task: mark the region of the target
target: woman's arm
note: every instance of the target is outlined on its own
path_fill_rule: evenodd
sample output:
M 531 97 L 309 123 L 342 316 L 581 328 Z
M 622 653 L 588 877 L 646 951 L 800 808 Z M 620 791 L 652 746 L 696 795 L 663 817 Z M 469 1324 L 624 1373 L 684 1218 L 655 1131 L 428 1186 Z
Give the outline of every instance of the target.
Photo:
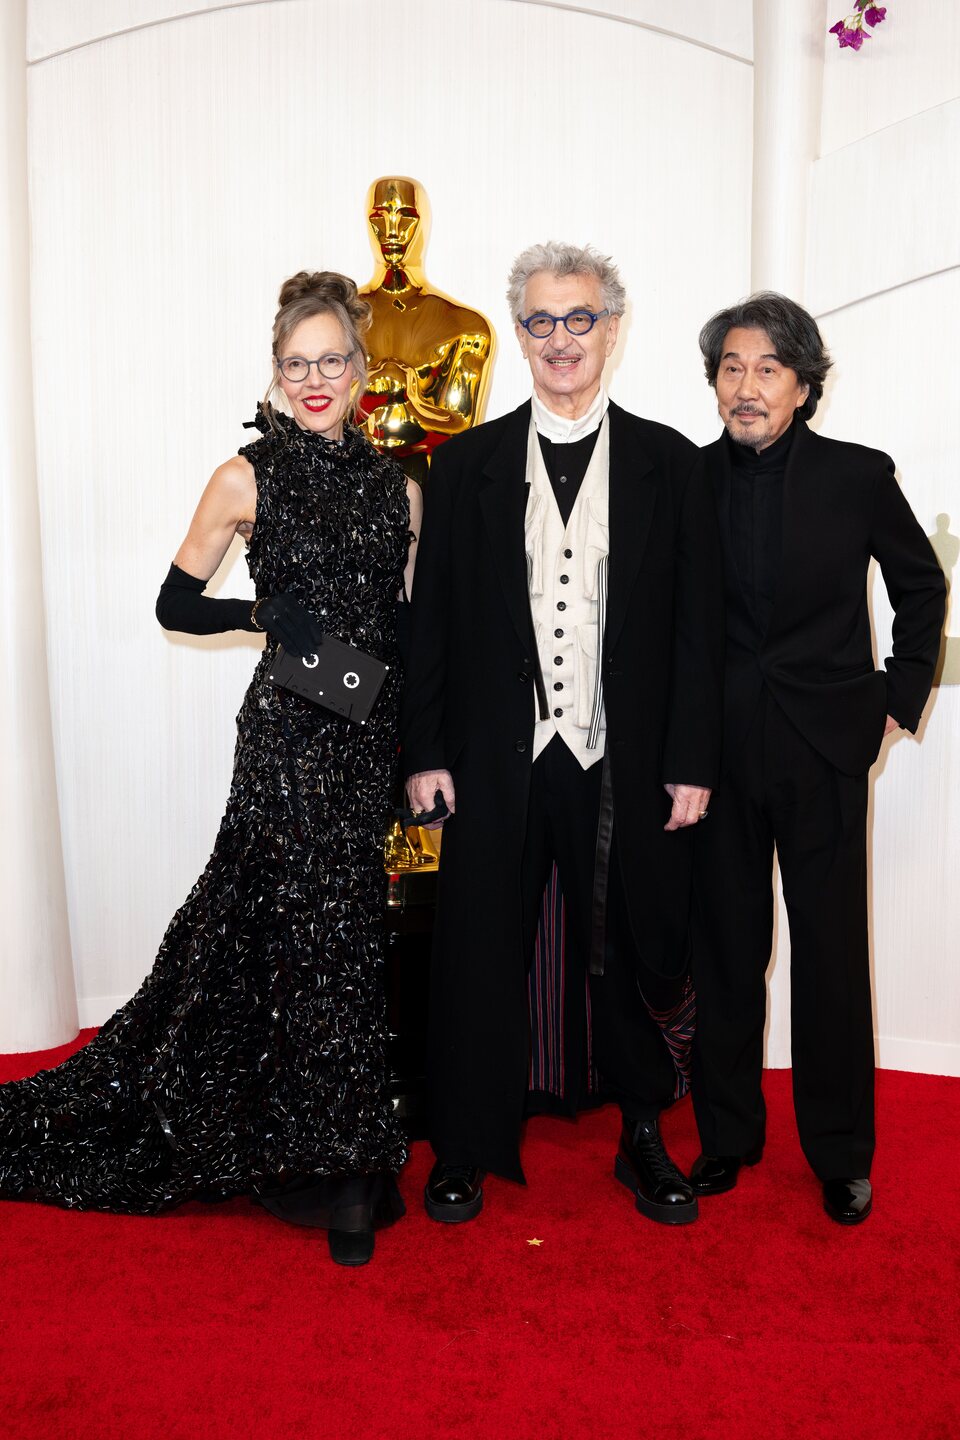
M 194 634 L 213 634 L 232 630 L 265 631 L 295 657 L 314 654 L 323 643 L 323 630 L 304 606 L 292 595 L 261 596 L 254 607 L 249 600 L 210 598 L 203 594 L 207 581 L 219 567 L 236 533 L 251 533 L 256 515 L 256 486 L 253 468 L 243 457 L 234 457 L 215 471 L 202 496 L 186 536 L 160 590 L 156 607 L 157 618 L 164 628 Z
M 185 538 L 174 558 L 177 567 L 205 583 L 214 575 L 238 531 L 250 532 L 255 521 L 257 494 L 253 467 L 244 457 L 234 456 L 215 470 L 204 491 Z
M 215 634 L 237 629 L 251 631 L 259 628 L 252 618 L 252 604 L 247 600 L 210 598 L 203 595 L 207 580 L 215 573 L 237 531 L 252 529 L 256 505 L 256 487 L 252 466 L 240 457 L 235 457 L 218 468 L 207 485 L 185 538 L 160 590 L 156 605 L 156 616 L 164 628 L 191 634 Z

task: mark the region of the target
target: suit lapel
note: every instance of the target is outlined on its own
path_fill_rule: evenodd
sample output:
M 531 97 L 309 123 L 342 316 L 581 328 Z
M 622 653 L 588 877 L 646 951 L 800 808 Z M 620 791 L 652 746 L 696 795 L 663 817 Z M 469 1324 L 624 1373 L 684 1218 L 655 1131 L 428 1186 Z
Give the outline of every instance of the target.
M 607 413 L 610 447 L 609 476 L 609 540 L 610 562 L 605 647 L 609 651 L 614 644 L 627 614 L 630 596 L 643 559 L 653 515 L 656 487 L 644 478 L 653 468 L 653 463 L 643 452 L 641 440 L 629 414 L 611 401 Z
M 527 500 L 526 463 L 531 407 L 527 401 L 507 418 L 500 442 L 483 467 L 484 480 L 478 498 L 503 593 L 516 631 L 524 646 L 529 648 L 534 642 L 528 590 L 524 537 Z

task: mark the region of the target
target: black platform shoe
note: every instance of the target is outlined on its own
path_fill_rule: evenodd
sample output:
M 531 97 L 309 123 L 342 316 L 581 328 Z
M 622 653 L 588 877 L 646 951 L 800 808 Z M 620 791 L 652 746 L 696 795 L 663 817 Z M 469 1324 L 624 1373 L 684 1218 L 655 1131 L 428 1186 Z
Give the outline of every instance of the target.
M 870 1181 L 864 1178 L 846 1179 L 841 1178 L 824 1181 L 822 1186 L 824 1208 L 829 1217 L 839 1224 L 849 1226 L 861 1223 L 868 1217 L 872 1209 L 872 1189 Z
M 684 1224 L 697 1220 L 698 1204 L 691 1185 L 670 1158 L 660 1137 L 657 1120 L 643 1120 L 630 1125 L 624 1120 L 615 1167 L 615 1177 L 634 1194 L 638 1211 L 655 1221 L 666 1224 Z
M 332 1228 L 327 1231 L 330 1256 L 335 1263 L 345 1266 L 360 1266 L 369 1262 L 373 1255 L 375 1244 L 375 1234 L 373 1230 L 348 1231 Z
M 461 1223 L 475 1218 L 481 1212 L 483 1201 L 482 1185 L 483 1175 L 479 1168 L 445 1164 L 438 1160 L 432 1168 L 424 1193 L 425 1212 L 434 1220 L 444 1223 Z
M 758 1164 L 762 1156 L 762 1147 L 758 1147 L 742 1156 L 720 1156 L 701 1154 L 694 1163 L 690 1176 L 691 1185 L 696 1195 L 714 1195 L 728 1192 L 736 1186 L 741 1167 L 745 1166 L 750 1167 Z

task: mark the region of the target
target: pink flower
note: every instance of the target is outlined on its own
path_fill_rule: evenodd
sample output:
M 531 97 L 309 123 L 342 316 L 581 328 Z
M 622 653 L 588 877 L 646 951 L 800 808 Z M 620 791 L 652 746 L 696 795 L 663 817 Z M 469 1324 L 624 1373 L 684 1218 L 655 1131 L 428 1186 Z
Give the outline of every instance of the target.
M 838 37 L 840 48 L 849 47 L 858 52 L 862 45 L 864 37 L 862 30 L 860 28 L 854 29 L 843 28 Z
M 865 38 L 870 38 L 870 31 L 864 29 L 864 23 L 873 28 L 885 20 L 887 7 L 871 5 L 868 0 L 855 0 L 853 12 L 830 27 L 829 33 L 836 35 L 840 48 L 849 48 L 856 52 L 860 50 Z

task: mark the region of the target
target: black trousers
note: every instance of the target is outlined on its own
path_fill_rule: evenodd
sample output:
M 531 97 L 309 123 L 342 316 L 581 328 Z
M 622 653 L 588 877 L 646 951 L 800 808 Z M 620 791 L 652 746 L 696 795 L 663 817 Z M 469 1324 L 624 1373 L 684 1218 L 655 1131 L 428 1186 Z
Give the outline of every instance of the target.
M 764 1142 L 765 1120 L 761 1078 L 766 999 L 765 975 L 771 955 L 774 917 L 773 854 L 778 856 L 790 932 L 793 1093 L 800 1143 L 811 1166 L 820 1179 L 868 1177 L 874 1149 L 874 1053 L 867 922 L 866 867 L 867 776 L 841 775 L 804 739 L 765 691 L 747 738 L 711 802 L 709 820 L 697 830 L 692 974 L 697 996 L 697 1026 L 693 1054 L 693 1103 L 705 1154 L 741 1156 Z
M 526 835 L 521 870 L 525 954 L 532 959 L 540 905 L 551 865 L 556 862 L 565 903 L 568 929 L 565 972 L 564 1043 L 567 1102 L 571 1111 L 585 1096 L 587 1076 L 586 980 L 592 934 L 592 903 L 602 767 L 600 760 L 585 771 L 560 737 L 556 735 L 533 764 Z M 679 998 L 683 982 L 665 981 L 646 970 L 632 938 L 624 904 L 615 843 L 611 859 L 604 975 L 590 977 L 592 1058 L 600 1075 L 603 1093 L 618 1101 L 629 1120 L 653 1119 L 673 1100 L 676 1076 L 668 1048 L 644 1001 L 644 993 L 656 1007 L 666 1009 Z

